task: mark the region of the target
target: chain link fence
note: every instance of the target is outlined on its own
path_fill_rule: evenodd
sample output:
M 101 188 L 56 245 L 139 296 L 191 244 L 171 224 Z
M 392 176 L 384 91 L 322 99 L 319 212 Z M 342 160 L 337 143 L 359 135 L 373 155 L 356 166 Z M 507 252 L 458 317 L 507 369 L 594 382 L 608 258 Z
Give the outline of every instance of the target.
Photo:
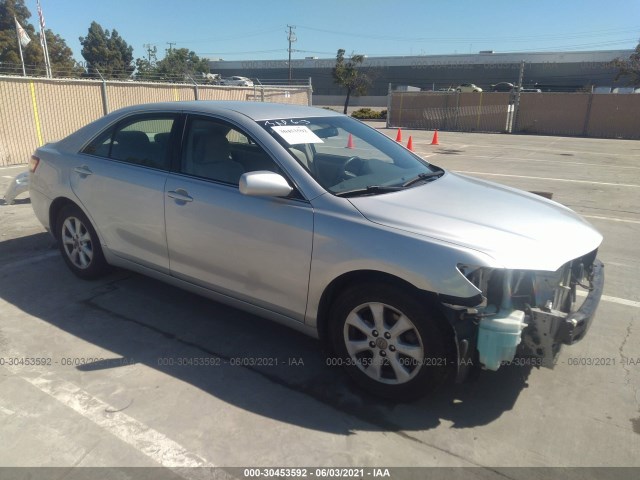
M 238 87 L 191 84 L 148 83 L 125 81 L 107 81 L 72 79 L 53 79 L 22 77 L 0 77 L 0 97 L 2 101 L 0 112 L 0 166 L 27 163 L 34 150 L 45 143 L 58 140 L 109 112 L 127 106 L 155 102 L 189 100 L 230 100 L 268 102 L 309 105 L 313 102 L 311 84 L 280 86 L 256 85 L 252 87 Z

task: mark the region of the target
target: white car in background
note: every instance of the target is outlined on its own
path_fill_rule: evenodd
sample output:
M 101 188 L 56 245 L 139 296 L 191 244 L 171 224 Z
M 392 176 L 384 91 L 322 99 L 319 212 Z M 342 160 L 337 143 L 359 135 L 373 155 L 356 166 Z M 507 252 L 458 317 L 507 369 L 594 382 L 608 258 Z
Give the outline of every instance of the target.
M 249 78 L 241 76 L 233 76 L 228 78 L 222 79 L 221 85 L 234 86 L 248 86 L 250 87 L 255 85 Z
M 457 92 L 462 93 L 474 93 L 483 92 L 482 88 L 478 87 L 474 84 L 472 84 L 466 83 L 468 84 L 463 84 L 459 85 L 456 89 Z

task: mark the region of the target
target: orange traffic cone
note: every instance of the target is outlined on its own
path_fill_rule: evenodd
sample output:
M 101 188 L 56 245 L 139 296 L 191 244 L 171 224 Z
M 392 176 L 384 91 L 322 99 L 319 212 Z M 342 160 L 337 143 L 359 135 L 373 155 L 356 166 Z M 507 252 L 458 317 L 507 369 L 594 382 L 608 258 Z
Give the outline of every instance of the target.
M 401 128 L 398 128 L 396 139 L 396 143 L 397 142 L 401 143 L 402 141 L 402 133 Z
M 437 128 L 434 132 L 433 138 L 431 144 L 432 145 L 439 145 L 438 138 L 438 133 Z
M 346 148 L 351 149 L 355 148 L 354 147 L 354 143 L 353 139 L 352 134 L 349 134 L 348 141 Z
M 410 136 L 408 140 L 407 147 L 408 150 L 413 151 L 414 151 L 413 148 L 412 136 Z

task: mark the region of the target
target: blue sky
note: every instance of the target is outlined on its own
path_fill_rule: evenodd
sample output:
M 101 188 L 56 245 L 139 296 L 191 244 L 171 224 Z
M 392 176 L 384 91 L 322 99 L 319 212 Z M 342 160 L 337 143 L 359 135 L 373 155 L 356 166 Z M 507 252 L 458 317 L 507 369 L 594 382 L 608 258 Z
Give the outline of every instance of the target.
M 339 48 L 371 56 L 470 53 L 486 50 L 501 52 L 528 51 L 594 50 L 633 49 L 640 39 L 640 0 L 619 0 L 614 2 L 585 0 L 475 0 L 439 1 L 423 0 L 266 0 L 41 0 L 47 27 L 64 38 L 78 60 L 82 60 L 79 36 L 85 36 L 91 22 L 96 21 L 106 29 L 116 30 L 134 50 L 134 58 L 146 56 L 145 44 L 156 45 L 159 60 L 172 41 L 176 48 L 188 48 L 202 57 L 235 60 L 287 59 L 287 25 L 296 25 L 293 59 L 309 56 L 331 59 Z M 24 0 L 32 15 L 30 22 L 37 27 L 36 0 Z

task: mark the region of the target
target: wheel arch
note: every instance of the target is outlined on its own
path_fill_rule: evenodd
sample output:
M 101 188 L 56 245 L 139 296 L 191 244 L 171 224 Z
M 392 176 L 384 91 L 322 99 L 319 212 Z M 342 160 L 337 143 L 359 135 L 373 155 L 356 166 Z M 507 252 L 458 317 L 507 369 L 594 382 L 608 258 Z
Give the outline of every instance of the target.
M 80 203 L 69 198 L 61 196 L 56 198 L 51 204 L 49 208 L 49 224 L 52 234 L 56 240 L 59 240 L 59 232 L 57 232 L 57 218 L 63 208 L 70 205 L 79 208 L 87 217 L 97 235 L 101 245 L 104 245 L 102 234 L 91 216 Z
M 49 222 L 50 228 L 55 239 L 59 241 L 59 233 L 57 230 L 57 221 L 59 214 L 63 208 L 69 205 L 75 206 L 83 210 L 82 207 L 72 200 L 66 197 L 57 197 L 51 204 L 49 210 Z
M 51 226 L 51 232 L 55 239 L 64 261 L 75 275 L 86 280 L 92 280 L 104 275 L 109 269 L 109 264 L 105 257 L 101 239 L 92 221 L 80 204 L 67 197 L 57 197 L 51 204 L 49 208 L 49 219 Z M 63 216 L 68 217 L 67 211 L 78 218 L 85 230 L 80 239 L 79 232 L 75 233 L 73 251 L 77 252 L 81 249 L 85 251 L 84 262 L 79 260 L 80 254 L 73 255 L 66 246 L 67 242 L 62 239 L 63 233 L 60 227 Z
M 401 278 L 391 274 L 374 270 L 358 270 L 345 273 L 339 276 L 327 285 L 322 294 L 318 308 L 317 319 L 317 325 L 318 335 L 323 344 L 330 349 L 329 335 L 330 315 L 331 307 L 339 294 L 350 286 L 359 283 L 384 283 L 412 291 L 435 310 L 439 312 L 441 308 L 441 304 L 436 293 L 419 289 L 414 285 Z M 439 323 L 442 331 L 453 339 L 455 334 L 452 326 L 443 315 L 438 315 Z

